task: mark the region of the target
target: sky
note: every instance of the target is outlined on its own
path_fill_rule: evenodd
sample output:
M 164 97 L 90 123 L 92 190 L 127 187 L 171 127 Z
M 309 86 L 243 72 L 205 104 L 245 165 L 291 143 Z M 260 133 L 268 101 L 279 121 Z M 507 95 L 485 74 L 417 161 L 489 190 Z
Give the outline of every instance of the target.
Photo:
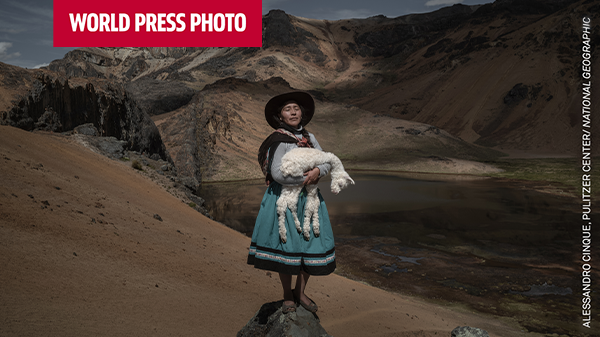
M 60 48 L 52 46 L 52 20 L 53 14 L 52 1 L 46 0 L 0 0 L 0 62 L 27 68 L 36 68 L 47 65 L 53 60 L 63 58 L 66 53 L 76 48 Z M 314 19 L 335 20 L 354 18 L 365 18 L 377 15 L 384 15 L 391 18 L 409 14 L 431 12 L 446 6 L 450 6 L 458 3 L 470 5 L 490 3 L 494 0 L 335 0 L 262 0 L 263 15 L 274 9 L 280 9 L 295 16 Z

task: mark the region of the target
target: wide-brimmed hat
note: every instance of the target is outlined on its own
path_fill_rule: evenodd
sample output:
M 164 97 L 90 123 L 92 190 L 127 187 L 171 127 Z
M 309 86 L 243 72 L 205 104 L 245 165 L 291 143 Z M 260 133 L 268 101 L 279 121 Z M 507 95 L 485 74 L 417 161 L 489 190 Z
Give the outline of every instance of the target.
M 271 126 L 275 129 L 279 128 L 281 123 L 278 117 L 280 111 L 279 109 L 287 102 L 294 101 L 304 109 L 301 124 L 303 126 L 307 125 L 314 115 L 315 105 L 314 101 L 311 95 L 305 92 L 289 92 L 274 97 L 269 100 L 265 107 L 265 117 L 270 126 Z

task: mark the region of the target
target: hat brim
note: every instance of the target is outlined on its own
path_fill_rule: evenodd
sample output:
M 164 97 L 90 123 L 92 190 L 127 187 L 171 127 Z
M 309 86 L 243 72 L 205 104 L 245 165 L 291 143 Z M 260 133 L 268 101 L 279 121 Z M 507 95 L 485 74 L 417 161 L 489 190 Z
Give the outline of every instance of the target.
M 286 101 L 294 101 L 301 105 L 304 111 L 301 124 L 303 126 L 307 125 L 313 117 L 315 109 L 315 104 L 311 95 L 305 92 L 291 92 L 283 94 L 274 97 L 269 100 L 265 107 L 265 118 L 271 127 L 275 129 L 280 128 L 280 122 L 278 116 L 280 112 L 278 110 Z

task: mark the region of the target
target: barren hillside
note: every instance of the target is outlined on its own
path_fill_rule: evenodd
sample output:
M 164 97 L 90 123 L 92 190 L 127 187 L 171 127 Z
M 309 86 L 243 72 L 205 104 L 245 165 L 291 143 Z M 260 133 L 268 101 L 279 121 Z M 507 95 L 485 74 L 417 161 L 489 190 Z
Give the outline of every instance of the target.
M 29 132 L 6 126 L 0 126 L 0 175 L 3 179 L 0 189 L 0 280 L 2 287 L 0 294 L 0 335 L 5 336 L 231 336 L 235 335 L 264 303 L 280 300 L 279 280 L 274 274 L 252 268 L 245 263 L 251 239 L 203 216 L 126 163 L 109 159 L 93 152 L 74 141 L 73 137 L 43 132 Z M 311 296 L 320 305 L 319 316 L 328 333 L 339 336 L 389 336 L 390 330 L 402 336 L 437 336 L 448 333 L 457 326 L 471 325 L 486 329 L 493 336 L 522 336 L 515 323 L 502 323 L 490 317 L 470 313 L 458 308 L 448 308 L 397 295 L 335 275 L 311 278 Z
M 495 168 L 476 162 L 496 158 L 504 152 L 526 156 L 564 157 L 579 154 L 581 125 L 580 102 L 582 80 L 580 76 L 581 19 L 585 14 L 597 21 L 600 5 L 593 1 L 499 0 L 491 4 L 474 6 L 456 5 L 433 12 L 390 18 L 379 16 L 363 19 L 331 21 L 295 17 L 280 11 L 272 11 L 263 17 L 263 48 L 81 48 L 68 53 L 64 59 L 53 61 L 48 68 L 58 76 L 71 77 L 70 83 L 94 77 L 124 87 L 141 110 L 153 116 L 168 151 L 192 186 L 202 180 L 241 179 L 260 176 L 254 159 L 257 147 L 271 130 L 262 119 L 263 106 L 273 95 L 292 90 L 307 90 L 317 99 L 317 115 L 309 129 L 315 133 L 326 149 L 339 154 L 351 168 L 371 168 L 462 173 L 492 172 Z M 5 80 L 2 91 L 14 96 L 19 85 L 35 97 L 35 89 Z M 600 27 L 595 27 L 591 34 L 594 48 L 600 44 Z M 592 69 L 598 68 L 600 59 L 594 49 Z M 600 123 L 592 125 L 594 133 L 600 133 Z M 70 112 L 51 107 L 60 114 Z M 11 99 L 3 98 L 6 107 Z

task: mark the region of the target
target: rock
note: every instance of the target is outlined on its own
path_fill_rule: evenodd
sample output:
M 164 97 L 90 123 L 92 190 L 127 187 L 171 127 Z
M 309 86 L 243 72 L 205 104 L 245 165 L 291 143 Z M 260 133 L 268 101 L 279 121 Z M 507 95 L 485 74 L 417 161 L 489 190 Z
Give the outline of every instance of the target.
M 106 137 L 84 136 L 78 136 L 80 137 L 84 137 L 86 145 L 93 149 L 97 152 L 103 155 L 113 159 L 121 159 L 124 155 L 124 149 L 127 144 L 127 142 L 123 140 L 119 140 L 114 137 Z M 88 128 L 86 132 L 90 130 Z
M 91 136 L 98 136 L 100 135 L 97 129 L 94 125 L 93 123 L 87 123 L 78 126 L 74 128 L 74 132 L 78 134 L 81 134 Z
M 137 102 L 140 109 L 150 115 L 158 115 L 175 110 L 182 106 L 186 105 L 192 98 L 196 91 L 186 86 L 184 83 L 176 81 L 162 81 L 145 77 L 126 84 L 126 89 L 130 91 L 133 97 Z
M 271 66 L 275 66 L 276 65 L 278 61 L 276 57 L 271 55 L 263 58 L 258 61 L 257 63 L 261 65 Z
M 189 191 L 187 191 L 186 194 L 187 197 L 194 203 L 199 206 L 203 206 L 205 204 L 205 200 Z
M 430 126 L 429 128 L 424 131 L 424 132 L 428 132 L 430 131 L 437 135 L 440 134 L 440 129 L 434 126 Z
M 108 156 L 117 159 L 121 158 L 123 154 L 123 149 L 127 142 L 119 140 L 114 137 L 103 137 L 98 139 L 98 144 L 100 149 Z
M 451 337 L 489 337 L 489 334 L 484 330 L 477 328 L 467 326 L 463 326 L 461 327 L 456 327 L 451 333 Z
M 527 98 L 529 89 L 528 90 L 528 86 L 521 84 L 523 83 L 518 83 L 510 90 L 504 98 L 503 100 L 505 104 L 509 105 L 513 104 L 515 105 L 519 103 L 523 99 Z
M 267 15 L 263 16 L 263 48 L 276 47 L 290 47 L 300 54 L 304 54 L 304 61 L 313 62 L 317 64 L 322 64 L 327 58 L 314 41 L 315 37 L 313 34 L 299 26 L 295 26 L 288 15 L 284 11 L 278 10 L 271 10 Z M 272 60 L 263 60 L 260 61 L 267 62 L 270 67 Z
M 46 107 L 44 113 L 40 116 L 38 120 L 35 124 L 35 130 L 40 130 L 56 132 L 62 132 L 62 125 L 56 112 L 52 107 Z
M 281 312 L 281 308 L 283 301 L 264 303 L 259 311 L 250 320 L 237 334 L 237 337 L 330 337 L 322 326 L 316 314 L 311 313 L 302 307 L 298 307 L 296 312 L 285 314 Z
M 111 136 L 126 142 L 126 148 L 132 150 L 159 154 L 161 158 L 167 161 L 171 161 L 156 125 L 147 114 L 142 111 L 122 84 L 108 80 L 67 78 L 63 75 L 50 72 L 25 72 L 26 76 L 22 76 L 23 86 L 31 89 L 21 89 L 20 94 L 10 98 L 14 100 L 6 111 L 0 112 L 0 124 L 18 127 L 28 131 L 38 129 L 59 132 L 72 130 L 80 125 L 92 123 L 102 136 L 107 137 Z M 0 73 L 15 76 L 23 75 L 23 71 L 16 67 L 0 63 Z
M 155 219 L 161 221 L 163 221 L 160 215 L 158 214 L 154 214 L 153 217 Z
M 198 190 L 200 186 L 200 184 L 199 180 L 193 177 L 187 177 L 183 176 L 185 177 L 181 177 L 181 183 L 188 188 L 194 192 Z

